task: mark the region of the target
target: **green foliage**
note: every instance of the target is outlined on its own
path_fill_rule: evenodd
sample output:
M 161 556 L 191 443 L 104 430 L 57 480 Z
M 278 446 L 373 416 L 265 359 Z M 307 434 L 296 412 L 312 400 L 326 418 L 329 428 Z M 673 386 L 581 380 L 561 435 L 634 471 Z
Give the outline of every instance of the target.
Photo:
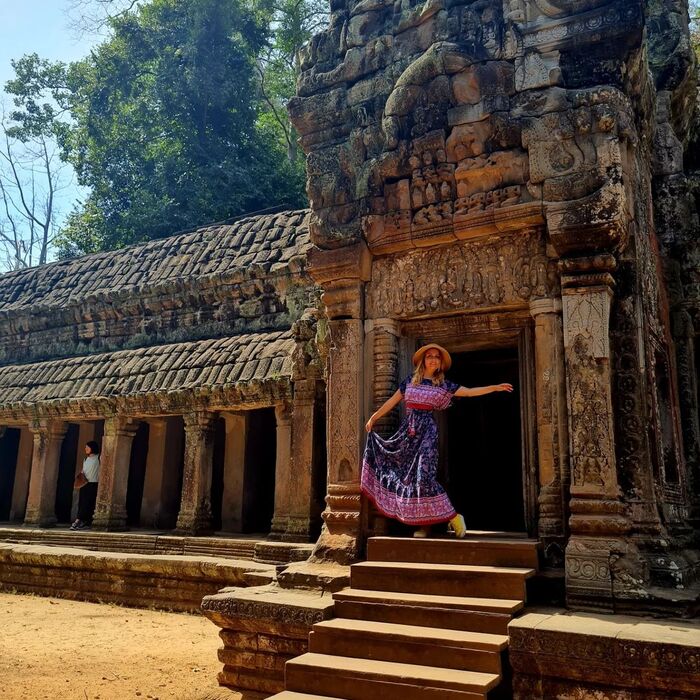
M 697 56 L 700 56 L 700 2 L 694 0 L 689 1 L 690 26 L 691 42 Z
M 268 45 L 269 12 L 261 7 L 251 7 L 242 0 L 153 0 L 110 20 L 112 34 L 84 60 L 67 66 L 28 56 L 14 63 L 17 78 L 6 85 L 17 107 L 11 117 L 20 133 L 48 132 L 58 139 L 65 157 L 74 167 L 80 184 L 90 189 L 87 201 L 72 211 L 57 243 L 61 256 L 112 248 L 275 205 L 304 206 L 303 173 L 296 163 L 290 162 L 274 125 L 261 108 L 256 59 Z

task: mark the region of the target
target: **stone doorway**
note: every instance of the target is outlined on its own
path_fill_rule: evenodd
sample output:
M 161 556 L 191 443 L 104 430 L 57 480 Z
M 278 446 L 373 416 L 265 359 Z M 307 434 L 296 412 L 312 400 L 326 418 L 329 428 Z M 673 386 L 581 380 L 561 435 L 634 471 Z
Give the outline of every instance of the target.
M 130 461 L 126 501 L 127 523 L 128 527 L 137 527 L 141 525 L 141 511 L 146 477 L 147 459 L 149 447 L 149 424 L 143 420 L 139 424 L 132 443 Z
M 0 521 L 6 521 L 10 519 L 10 514 L 12 507 L 13 492 L 16 475 L 17 460 L 21 431 L 15 428 L 6 428 L 0 438 Z
M 68 426 L 62 442 L 56 487 L 55 514 L 57 524 L 67 524 L 72 522 L 74 493 L 73 488 L 76 470 L 76 464 L 79 458 L 80 425 L 71 422 Z
M 457 511 L 463 513 L 469 529 L 526 532 L 524 485 L 524 457 L 522 433 L 520 371 L 518 348 L 498 348 L 493 349 L 453 353 L 453 365 L 449 374 L 451 380 L 468 387 L 482 386 L 506 382 L 512 383 L 515 389 L 513 394 L 499 393 L 476 398 L 457 400 L 442 420 L 441 431 L 442 479 Z
M 242 518 L 242 532 L 247 533 L 266 534 L 270 532 L 274 508 L 276 457 L 276 423 L 274 407 L 249 411 L 245 458 L 244 483 Z

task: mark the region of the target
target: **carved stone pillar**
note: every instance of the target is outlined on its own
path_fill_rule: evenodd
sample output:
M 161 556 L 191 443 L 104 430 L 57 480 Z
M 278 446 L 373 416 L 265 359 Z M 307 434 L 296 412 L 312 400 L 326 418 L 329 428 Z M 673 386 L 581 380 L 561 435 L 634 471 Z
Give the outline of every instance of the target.
M 33 444 L 33 436 L 31 432 L 28 428 L 22 428 L 21 431 L 17 455 L 15 475 L 11 505 L 9 517 L 11 521 L 23 521 L 25 516 L 32 466 Z
M 326 251 L 315 248 L 310 253 L 310 271 L 314 280 L 324 288 L 323 300 L 329 320 L 330 345 L 327 390 L 327 419 L 328 485 L 327 506 L 323 514 L 324 526 L 312 558 L 329 560 L 346 564 L 356 559 L 360 554 L 363 536 L 360 489 L 360 473 L 362 450 L 365 438 L 363 409 L 364 403 L 364 325 L 362 320 L 364 309 L 364 284 L 371 276 L 371 256 L 363 242 L 337 250 Z
M 614 281 L 611 273 L 615 267 L 615 260 L 610 254 L 592 258 L 581 258 L 563 261 L 562 292 L 571 463 L 570 538 L 566 551 L 566 575 L 567 599 L 571 605 L 601 608 L 611 607 L 616 594 L 635 584 L 633 577 L 616 576 L 612 569 L 615 565 L 624 572 L 624 563 L 618 561 L 635 556 L 632 544 L 624 539 L 630 529 L 617 478 L 611 392 L 609 320 Z
M 286 533 L 283 539 L 290 541 L 309 541 L 311 534 L 314 504 L 313 464 L 314 448 L 314 438 L 317 433 L 315 414 L 316 382 L 313 378 L 294 382 L 294 392 L 292 422 L 292 453 L 290 477 L 288 484 L 290 497 L 289 506 L 289 519 Z
M 30 427 L 33 437 L 32 467 L 24 523 L 44 527 L 53 526 L 56 522 L 55 509 L 56 493 L 60 455 L 63 439 L 67 430 L 67 423 L 60 421 L 39 420 L 33 423 Z
M 394 394 L 397 389 L 397 375 L 399 352 L 399 331 L 398 322 L 393 319 L 378 319 L 373 321 L 374 336 L 373 341 L 373 384 L 372 388 L 373 410 L 377 410 L 382 404 Z M 398 411 L 396 410 L 376 423 L 375 431 L 386 438 L 394 433 L 398 425 Z
M 290 496 L 289 492 L 290 476 L 292 468 L 292 407 L 285 403 L 275 405 L 276 427 L 276 455 L 274 512 L 269 539 L 281 540 L 287 531 L 288 526 L 290 507 Z
M 225 424 L 224 479 L 222 501 L 222 530 L 229 532 L 242 532 L 243 520 L 243 505 L 246 445 L 248 425 L 248 412 L 221 414 Z
M 569 463 L 568 427 L 566 405 L 566 379 L 561 311 L 562 307 L 560 300 L 542 299 L 531 302 L 530 311 L 535 321 L 535 350 L 538 447 L 539 495 L 538 534 L 544 545 L 546 558 L 551 565 L 562 565 L 564 546 L 567 532 L 566 513 L 570 478 Z
M 93 522 L 93 528 L 98 529 L 118 531 L 127 529 L 127 519 L 126 500 L 132 444 L 138 425 L 133 419 L 121 416 L 116 416 L 105 419 L 102 447 L 100 457 L 100 472 L 96 505 Z
M 208 411 L 195 411 L 184 415 L 185 433 L 185 454 L 183 480 L 180 510 L 177 521 L 177 531 L 189 534 L 203 534 L 212 530 L 211 497 L 214 439 L 216 414 Z
M 698 402 L 697 371 L 695 360 L 695 331 L 692 317 L 686 309 L 680 309 L 673 314 L 673 333 L 676 350 L 676 358 L 680 409 L 685 463 L 688 470 L 690 489 L 690 521 L 696 529 L 700 530 L 700 427 Z

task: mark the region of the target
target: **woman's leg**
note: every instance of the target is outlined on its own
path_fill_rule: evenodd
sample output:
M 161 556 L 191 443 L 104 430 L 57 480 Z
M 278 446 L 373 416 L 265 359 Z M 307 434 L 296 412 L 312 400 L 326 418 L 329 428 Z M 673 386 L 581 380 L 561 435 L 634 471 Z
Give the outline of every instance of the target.
M 90 482 L 82 487 L 79 494 L 78 517 L 79 520 L 88 525 L 92 523 L 93 516 L 96 502 L 97 490 L 98 485 L 97 482 Z

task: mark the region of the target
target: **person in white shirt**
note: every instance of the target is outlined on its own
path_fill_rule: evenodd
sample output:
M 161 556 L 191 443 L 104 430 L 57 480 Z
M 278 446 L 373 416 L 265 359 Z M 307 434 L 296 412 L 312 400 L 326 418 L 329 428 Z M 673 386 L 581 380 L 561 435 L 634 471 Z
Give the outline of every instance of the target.
M 94 441 L 88 441 L 85 446 L 85 452 L 86 456 L 83 463 L 82 473 L 88 482 L 80 489 L 78 507 L 78 516 L 69 529 L 73 530 L 80 530 L 90 526 L 92 522 L 96 501 L 98 484 L 100 471 L 100 462 L 99 457 L 100 451 L 100 447 L 98 443 Z

